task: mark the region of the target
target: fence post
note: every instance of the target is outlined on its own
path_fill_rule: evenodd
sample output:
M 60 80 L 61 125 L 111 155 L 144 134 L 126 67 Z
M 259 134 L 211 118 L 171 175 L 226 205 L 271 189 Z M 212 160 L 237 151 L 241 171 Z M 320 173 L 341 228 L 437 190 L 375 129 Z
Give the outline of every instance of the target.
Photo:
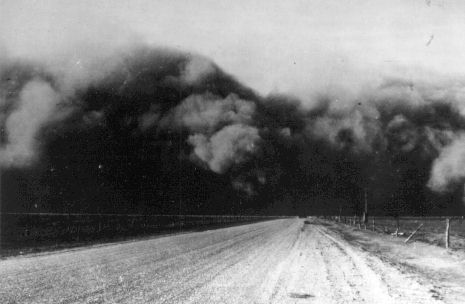
M 72 238 L 72 234 L 70 224 L 70 215 L 68 212 L 67 219 L 67 232 L 66 230 L 67 235 L 66 237 L 70 239 Z
M 77 240 L 79 243 L 80 239 L 80 224 L 78 221 L 77 228 Z
M 368 208 L 367 195 L 367 191 L 365 187 L 364 192 L 364 207 L 363 216 L 362 218 L 365 231 L 367 229 L 368 219 Z
M 398 237 L 399 231 L 399 225 L 400 227 L 399 222 L 399 218 L 397 215 L 396 220 L 396 227 L 395 236 Z
M 376 218 L 372 217 L 372 230 L 374 233 L 375 229 L 375 219 Z
M 449 234 L 450 230 L 450 219 L 448 218 L 446 218 L 446 223 L 445 240 L 445 247 L 448 248 L 449 248 L 450 236 Z
M 403 242 L 406 243 L 419 231 L 419 230 L 423 225 L 423 224 L 424 223 L 420 224 L 418 228 L 410 234 L 410 236 Z

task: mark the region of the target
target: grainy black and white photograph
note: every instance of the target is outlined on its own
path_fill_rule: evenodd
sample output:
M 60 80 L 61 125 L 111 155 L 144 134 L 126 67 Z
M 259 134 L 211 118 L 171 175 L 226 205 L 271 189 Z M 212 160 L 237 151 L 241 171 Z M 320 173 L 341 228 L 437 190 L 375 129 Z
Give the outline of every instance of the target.
M 0 304 L 153 304 L 222 304 L 465 303 L 465 1 L 453 0 L 78 0 L 0 0 Z

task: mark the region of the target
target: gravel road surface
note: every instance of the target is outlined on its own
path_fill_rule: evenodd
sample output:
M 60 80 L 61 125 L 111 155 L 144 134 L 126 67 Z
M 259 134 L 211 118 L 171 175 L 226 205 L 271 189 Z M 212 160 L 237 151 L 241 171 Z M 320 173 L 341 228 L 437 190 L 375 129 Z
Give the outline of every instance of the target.
M 293 218 L 258 223 L 215 230 L 181 234 L 158 238 L 70 250 L 33 256 L 15 257 L 0 261 L 0 303 L 203 303 L 406 303 L 442 303 L 427 286 L 411 274 L 403 272 L 389 263 L 344 241 L 340 235 L 322 225 L 315 219 L 306 220 Z

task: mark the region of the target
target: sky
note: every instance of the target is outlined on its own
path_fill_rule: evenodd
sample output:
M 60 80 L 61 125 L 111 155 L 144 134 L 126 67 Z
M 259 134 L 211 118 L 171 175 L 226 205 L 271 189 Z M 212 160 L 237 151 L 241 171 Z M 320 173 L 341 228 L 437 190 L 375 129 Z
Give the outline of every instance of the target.
M 28 178 L 38 185 L 55 185 L 51 188 L 30 186 L 38 200 L 61 202 L 93 201 L 95 179 L 104 186 L 96 195 L 110 203 L 113 193 L 123 201 L 143 201 L 140 192 L 164 202 L 171 202 L 198 193 L 207 202 L 223 201 L 216 195 L 230 196 L 233 203 L 240 196 L 261 196 L 263 202 L 274 200 L 289 201 L 288 194 L 297 198 L 328 195 L 354 202 L 368 186 L 380 196 L 372 199 L 388 204 L 408 201 L 415 211 L 422 212 L 441 195 L 443 201 L 453 200 L 465 181 L 465 38 L 465 1 L 426 0 L 346 0 L 227 1 L 217 0 L 150 1 L 142 0 L 60 1 L 56 0 L 28 1 L 0 0 L 0 122 L 1 126 L 0 166 L 7 168 L 29 168 L 37 171 Z M 181 177 L 192 186 L 183 193 L 174 192 Z M 74 185 L 75 177 L 89 183 L 88 188 Z M 133 161 L 114 163 L 114 157 L 127 156 Z M 64 201 L 62 193 L 70 194 Z
M 314 92 L 331 91 L 339 88 L 357 90 L 368 84 L 376 84 L 376 80 L 387 75 L 428 79 L 438 74 L 452 76 L 465 74 L 465 38 L 465 1 L 412 0 L 336 1 L 332 0 L 246 1 L 197 0 L 171 1 L 122 0 L 116 1 L 64 1 L 54 0 L 32 1 L 0 0 L 0 51 L 12 57 L 47 58 L 54 61 L 60 54 L 73 53 L 72 59 L 79 62 L 83 45 L 87 45 L 86 52 L 94 53 L 105 52 L 126 44 L 145 43 L 197 53 L 213 59 L 219 66 L 262 94 L 291 92 L 304 100 Z

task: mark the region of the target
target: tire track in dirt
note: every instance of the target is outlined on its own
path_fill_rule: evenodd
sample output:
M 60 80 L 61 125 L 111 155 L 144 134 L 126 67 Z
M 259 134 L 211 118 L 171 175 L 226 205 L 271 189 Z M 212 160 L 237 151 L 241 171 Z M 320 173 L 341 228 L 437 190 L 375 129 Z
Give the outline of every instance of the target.
M 340 257 L 346 257 L 352 265 L 354 271 L 359 273 L 361 279 L 358 283 L 360 291 L 370 291 L 366 296 L 369 304 L 374 302 L 380 303 L 441 303 L 440 299 L 434 297 L 430 292 L 428 286 L 423 286 L 414 279 L 405 274 L 403 274 L 391 265 L 385 263 L 378 258 L 370 255 L 357 249 L 341 239 L 338 239 L 336 235 L 332 235 L 328 230 L 321 226 L 316 229 L 333 244 L 332 248 L 337 248 L 340 252 Z

